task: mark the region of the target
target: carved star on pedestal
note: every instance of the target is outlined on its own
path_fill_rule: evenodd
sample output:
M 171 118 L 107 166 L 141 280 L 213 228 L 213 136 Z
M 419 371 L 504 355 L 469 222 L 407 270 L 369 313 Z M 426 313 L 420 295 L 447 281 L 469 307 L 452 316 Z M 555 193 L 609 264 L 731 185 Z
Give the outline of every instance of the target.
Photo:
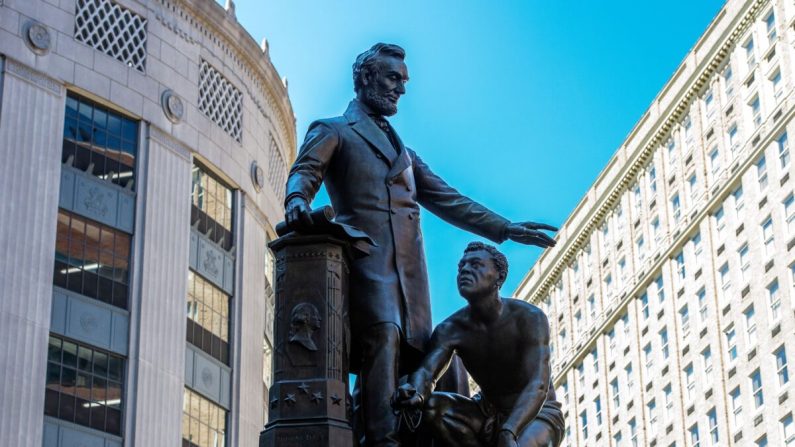
M 296 403 L 295 394 L 289 393 L 288 393 L 284 399 L 283 399 L 285 403 L 293 405 Z
M 310 386 L 309 385 L 305 383 L 301 383 L 298 387 L 298 389 L 302 391 L 305 394 L 309 394 L 310 388 Z
M 335 393 L 331 396 L 330 396 L 333 405 L 341 406 L 341 403 L 342 399 Z
M 313 392 L 310 398 L 312 402 L 316 404 L 321 403 L 319 402 L 323 400 L 323 396 L 322 392 Z
M 272 409 L 277 407 L 278 405 L 279 399 L 277 398 L 275 398 L 270 401 L 270 405 Z

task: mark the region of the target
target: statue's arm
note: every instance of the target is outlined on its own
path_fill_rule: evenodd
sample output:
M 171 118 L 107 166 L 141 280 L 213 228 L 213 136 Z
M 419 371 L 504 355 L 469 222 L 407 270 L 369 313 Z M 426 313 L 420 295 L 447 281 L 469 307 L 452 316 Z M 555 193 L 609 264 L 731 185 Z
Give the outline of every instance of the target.
M 320 187 L 332 157 L 339 146 L 340 138 L 336 129 L 332 126 L 321 121 L 315 121 L 310 126 L 297 158 L 289 173 L 286 186 L 285 204 L 295 197 L 302 197 L 309 205 Z
M 442 322 L 434 331 L 431 338 L 426 355 L 421 363 L 419 368 L 409 377 L 408 385 L 416 391 L 417 396 L 421 396 L 420 401 L 426 401 L 430 395 L 434 388 L 436 380 L 443 374 L 449 365 L 455 352 L 454 340 L 452 336 L 453 326 L 450 322 Z
M 514 436 L 518 435 L 524 427 L 538 415 L 543 406 L 549 391 L 550 383 L 550 367 L 549 326 L 546 316 L 540 311 L 535 311 L 528 317 L 530 321 L 524 326 L 528 329 L 525 333 L 525 350 L 520 367 L 530 371 L 529 379 L 516 402 L 513 409 L 501 429 L 510 431 Z
M 424 207 L 447 222 L 465 230 L 499 243 L 507 239 L 506 230 L 510 221 L 460 193 L 449 185 L 429 168 L 416 153 L 412 152 L 415 183 L 417 187 L 418 202 Z

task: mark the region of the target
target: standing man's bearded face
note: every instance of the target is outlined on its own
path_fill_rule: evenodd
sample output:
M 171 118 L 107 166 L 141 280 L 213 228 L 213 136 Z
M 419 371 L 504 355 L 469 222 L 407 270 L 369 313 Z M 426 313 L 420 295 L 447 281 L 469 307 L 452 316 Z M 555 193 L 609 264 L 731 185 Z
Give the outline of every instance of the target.
M 391 56 L 384 56 L 379 58 L 368 72 L 363 74 L 363 89 L 361 99 L 374 112 L 383 116 L 391 116 L 397 114 L 397 104 L 400 98 L 405 92 L 405 84 L 408 80 L 408 72 L 406 64 L 399 58 Z

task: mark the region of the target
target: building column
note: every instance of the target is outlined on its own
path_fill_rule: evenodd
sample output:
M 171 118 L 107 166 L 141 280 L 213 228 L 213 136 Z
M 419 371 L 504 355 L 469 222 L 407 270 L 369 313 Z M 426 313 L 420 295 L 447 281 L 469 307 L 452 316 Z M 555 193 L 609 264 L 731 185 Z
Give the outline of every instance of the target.
M 176 446 L 181 444 L 182 408 L 184 390 L 185 360 L 186 307 L 190 218 L 191 158 L 188 149 L 155 127 L 149 125 L 147 160 L 139 205 L 141 229 L 136 235 L 144 240 L 140 254 L 141 258 L 133 264 L 139 266 L 136 298 L 137 311 L 131 324 L 130 371 L 134 377 L 128 389 L 135 389 L 134 395 L 128 394 L 130 403 L 127 432 L 130 445 L 153 446 Z
M 3 249 L 0 266 L 0 369 L 3 373 L 0 384 L 0 445 L 38 446 L 42 444 L 45 380 L 51 307 L 53 271 L 61 162 L 61 140 L 63 131 L 65 91 L 61 84 L 13 60 L 5 59 L 2 63 L 0 106 L 0 188 L 4 197 L 0 204 L 0 245 Z

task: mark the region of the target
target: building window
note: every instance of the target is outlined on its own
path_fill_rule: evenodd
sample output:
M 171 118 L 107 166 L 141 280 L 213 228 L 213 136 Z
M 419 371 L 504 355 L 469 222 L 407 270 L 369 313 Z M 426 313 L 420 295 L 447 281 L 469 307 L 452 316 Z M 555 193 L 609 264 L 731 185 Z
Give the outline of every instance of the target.
M 746 338 L 747 344 L 749 348 L 755 346 L 757 338 L 756 336 L 755 313 L 754 305 L 750 305 L 743 313 L 745 322 L 746 330 Z
M 718 425 L 716 410 L 717 409 L 713 408 L 707 414 L 709 426 L 710 436 L 712 445 L 718 445 L 719 440 Z
M 650 435 L 653 436 L 656 434 L 657 426 L 657 415 L 656 402 L 653 398 L 647 405 L 647 411 L 649 419 L 649 427 Z
M 675 261 L 676 275 L 677 278 L 680 282 L 685 280 L 686 275 L 686 271 L 683 251 L 680 251 L 674 258 Z
M 612 399 L 613 403 L 614 411 L 618 411 L 621 409 L 620 402 L 620 390 L 618 382 L 618 379 L 614 379 L 610 382 Z
M 720 153 L 719 149 L 716 144 L 712 149 L 709 154 L 709 166 L 713 176 L 717 174 L 721 167 Z
M 795 199 L 792 192 L 782 202 L 784 210 L 784 215 L 786 223 L 788 235 L 795 233 Z
M 720 283 L 721 287 L 724 292 L 731 286 L 731 278 L 729 274 L 729 265 L 726 261 L 719 269 L 719 275 Z
M 770 78 L 770 81 L 774 95 L 775 102 L 778 103 L 782 99 L 783 95 L 783 87 L 781 71 L 779 68 Z
M 694 172 L 688 179 L 688 185 L 689 205 L 690 207 L 694 206 L 697 197 L 698 189 L 698 180 L 697 176 Z
M 769 44 L 773 44 L 777 37 L 775 16 L 774 11 L 771 10 L 769 14 L 764 19 Z
M 706 93 L 704 99 L 705 109 L 707 117 L 711 117 L 714 113 L 714 97 L 712 89 L 708 89 Z
M 228 251 L 233 245 L 233 191 L 211 175 L 201 165 L 194 165 L 192 170 L 191 213 L 191 223 L 197 226 L 197 230 L 203 234 L 208 234 L 210 239 Z
M 774 235 L 772 221 L 772 219 L 769 215 L 763 222 L 761 226 L 764 245 L 764 252 L 766 257 L 769 258 L 773 256 L 774 250 Z
M 675 223 L 679 223 L 681 216 L 681 202 L 679 194 L 675 193 L 670 199 L 673 218 Z
M 766 287 L 770 309 L 771 316 L 771 320 L 775 321 L 779 319 L 781 315 L 781 299 L 779 291 L 779 284 L 777 279 L 775 279 Z
M 787 384 L 789 380 L 786 351 L 783 345 L 774 352 L 774 356 L 776 360 L 776 364 L 777 374 L 780 386 L 783 386 Z
M 602 423 L 601 404 L 601 400 L 599 396 L 594 399 L 594 403 L 595 415 L 597 425 L 601 425 Z
M 664 395 L 664 399 L 666 411 L 666 420 L 670 420 L 673 416 L 673 407 L 672 388 L 669 383 L 663 390 Z
M 584 391 L 585 383 L 585 374 L 584 365 L 585 364 L 581 363 L 576 367 L 577 372 L 578 386 L 578 392 L 582 393 Z
M 188 271 L 187 319 L 187 341 L 198 347 L 203 351 L 225 364 L 229 364 L 229 315 L 230 297 L 194 272 Z
M 680 320 L 680 324 L 682 329 L 682 332 L 686 334 L 689 330 L 690 326 L 689 321 L 689 308 L 687 302 L 679 311 Z
M 124 372 L 124 359 L 116 355 L 51 335 L 49 339 L 45 399 L 45 414 L 53 417 L 112 434 L 122 435 L 122 420 Z
M 654 281 L 656 287 L 656 291 L 657 297 L 659 303 L 663 303 L 665 301 L 665 297 L 664 286 L 662 275 L 659 275 Z
M 141 16 L 108 0 L 78 0 L 74 26 L 76 40 L 84 43 L 143 73 L 145 70 L 147 33 L 146 29 L 147 20 Z
M 742 220 L 742 215 L 741 211 L 743 210 L 744 206 L 744 193 L 742 185 L 740 185 L 732 192 L 732 196 L 734 201 L 735 211 L 735 215 L 738 221 Z
M 659 333 L 662 353 L 664 359 L 668 359 L 669 355 L 669 349 L 668 342 L 669 340 L 668 335 L 667 328 L 663 328 Z
M 705 378 L 708 381 L 712 380 L 710 374 L 712 371 L 713 365 L 711 352 L 711 348 L 709 346 L 703 350 L 701 354 L 704 368 Z
M 761 407 L 764 403 L 763 388 L 760 370 L 756 369 L 750 377 L 753 397 L 754 399 L 755 408 Z
M 205 115 L 239 143 L 242 137 L 242 110 L 243 96 L 241 91 L 237 88 L 222 74 L 206 61 L 202 59 L 200 63 L 199 74 L 199 94 L 198 107 Z
M 630 431 L 631 441 L 631 446 L 633 447 L 637 447 L 638 445 L 637 434 L 637 426 L 635 418 L 633 417 L 628 423 Z
M 753 37 L 750 37 L 743 46 L 746 56 L 746 62 L 748 70 L 752 70 L 756 62 L 755 59 L 755 55 L 754 42 Z
M 118 186 L 134 190 L 136 177 L 135 164 L 138 141 L 138 123 L 91 101 L 68 93 L 66 101 L 62 155 L 62 162 L 98 178 L 109 181 Z
M 686 116 L 683 122 L 684 134 L 685 142 L 688 147 L 688 149 L 692 148 L 693 142 L 692 121 L 690 116 Z
M 737 124 L 734 123 L 729 126 L 729 129 L 727 133 L 730 147 L 733 154 L 739 149 L 740 143 L 739 133 Z
M 791 412 L 781 420 L 782 431 L 785 444 L 787 447 L 795 445 L 795 425 L 793 422 L 793 416 Z
M 627 385 L 627 389 L 630 393 L 632 389 L 634 384 L 633 371 L 632 364 L 630 361 L 625 367 L 625 376 Z
M 788 142 L 788 134 L 785 132 L 776 140 L 778 149 L 781 170 L 785 172 L 790 163 L 790 154 Z
M 677 159 L 677 149 L 675 141 L 673 138 L 670 138 L 666 141 L 665 145 L 667 149 L 667 156 L 669 165 L 673 166 Z
M 613 435 L 613 443 L 615 447 L 622 447 L 623 445 L 622 435 L 620 431 L 617 432 L 617 433 Z
M 580 414 L 580 418 L 582 434 L 584 439 L 588 439 L 588 425 L 587 414 L 587 410 L 583 410 Z
M 685 381 L 687 389 L 687 395 L 688 401 L 692 400 L 694 396 L 695 381 L 694 380 L 694 369 L 692 363 L 691 363 L 686 366 L 684 370 L 685 374 Z
M 741 271 L 741 278 L 743 282 L 747 281 L 749 280 L 748 271 L 750 267 L 749 250 L 748 244 L 744 243 L 738 250 L 738 255 Z M 721 275 L 721 279 L 723 282 L 723 275 Z
M 763 435 L 763 436 L 755 441 L 755 443 L 756 447 L 768 447 L 768 443 L 766 435 Z
M 227 412 L 221 407 L 191 390 L 186 388 L 184 392 L 182 428 L 183 447 L 221 447 L 225 445 L 226 420 Z
M 727 100 L 734 96 L 733 82 L 733 73 L 731 65 L 727 65 L 723 72 L 724 93 Z
M 599 365 L 598 360 L 599 360 L 597 347 L 596 349 L 595 347 L 590 353 L 590 354 L 592 361 L 592 368 L 595 373 L 598 373 L 599 367 Z
M 636 241 L 636 250 L 639 262 L 642 262 L 645 258 L 646 254 L 645 253 L 645 243 L 643 235 L 640 235 Z
M 699 308 L 700 322 L 703 324 L 707 323 L 708 311 L 705 288 L 704 290 L 703 286 L 696 294 Z
M 649 317 L 649 309 L 648 294 L 644 292 L 640 298 L 641 308 L 641 312 L 644 320 L 648 319 Z
M 749 107 L 751 112 L 752 121 L 754 129 L 758 128 L 761 124 L 762 120 L 760 99 L 758 95 L 755 95 L 749 103 Z
M 688 429 L 690 440 L 690 444 L 692 447 L 696 447 L 700 446 L 700 439 L 699 434 L 698 425 L 697 423 L 693 425 Z
M 760 192 L 765 190 L 768 185 L 768 177 L 766 163 L 766 159 L 764 155 L 755 163 L 758 184 Z
M 719 240 L 723 240 L 725 237 L 725 228 L 726 224 L 725 219 L 725 214 L 722 205 L 715 213 L 714 215 L 716 226 L 718 238 Z
M 653 165 L 651 165 L 648 172 L 649 182 L 649 188 L 652 196 L 653 195 L 655 194 L 657 190 L 657 186 L 656 182 L 657 178 L 656 173 L 656 167 Z
M 733 325 L 725 330 L 724 332 L 726 339 L 729 359 L 732 363 L 737 357 L 736 334 L 735 327 Z
M 742 426 L 742 409 L 741 394 L 740 387 L 738 386 L 730 392 L 731 407 L 733 415 L 732 417 L 733 425 L 733 429 L 736 430 L 740 429 Z
M 633 201 L 635 209 L 639 216 L 643 204 L 641 191 L 640 187 L 637 183 L 632 186 L 633 197 Z
M 695 263 L 698 267 L 702 264 L 702 257 L 703 251 L 702 240 L 700 232 L 694 235 L 691 239 L 693 246 L 693 250 L 695 259 Z
M 59 208 L 58 215 L 53 283 L 55 285 L 124 309 L 128 307 L 129 268 L 131 237 L 127 234 Z
M 645 368 L 644 373 L 647 377 L 647 379 L 651 379 L 651 370 L 653 366 L 653 361 L 652 348 L 651 343 L 647 343 L 643 348 L 643 356 Z

